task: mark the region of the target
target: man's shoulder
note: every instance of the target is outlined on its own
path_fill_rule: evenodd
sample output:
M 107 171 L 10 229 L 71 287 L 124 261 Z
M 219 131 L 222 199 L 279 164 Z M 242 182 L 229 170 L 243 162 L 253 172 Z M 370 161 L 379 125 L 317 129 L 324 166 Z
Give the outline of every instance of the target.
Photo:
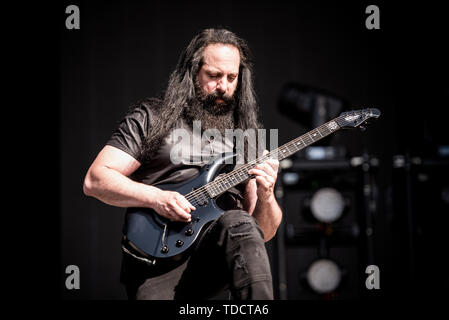
M 159 114 L 162 107 L 162 100 L 159 98 L 150 97 L 152 98 L 144 98 L 137 101 L 130 106 L 126 115 L 126 119 L 134 119 L 140 122 L 146 122 Z

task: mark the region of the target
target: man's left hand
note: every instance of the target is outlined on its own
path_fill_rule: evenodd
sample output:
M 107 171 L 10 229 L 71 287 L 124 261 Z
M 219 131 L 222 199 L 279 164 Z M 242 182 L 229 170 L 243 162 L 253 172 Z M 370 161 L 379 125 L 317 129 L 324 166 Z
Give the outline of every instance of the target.
M 255 167 L 248 171 L 249 174 L 255 175 L 257 186 L 257 196 L 259 200 L 264 201 L 269 201 L 274 199 L 274 187 L 276 182 L 278 171 L 279 161 L 274 159 L 268 159 L 262 163 L 255 166 Z M 267 149 L 263 152 L 263 156 L 269 153 Z

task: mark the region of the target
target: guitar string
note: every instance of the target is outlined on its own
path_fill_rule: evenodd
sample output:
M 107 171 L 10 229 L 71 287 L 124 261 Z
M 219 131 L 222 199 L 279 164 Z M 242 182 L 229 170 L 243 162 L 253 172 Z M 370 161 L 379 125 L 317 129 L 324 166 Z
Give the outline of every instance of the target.
M 293 146 L 297 148 L 297 142 L 302 139 L 302 143 L 305 147 L 336 131 L 337 130 L 332 131 L 332 130 L 328 128 L 330 123 L 333 121 L 339 122 L 339 120 L 347 121 L 343 119 L 340 119 L 344 116 L 340 116 L 298 137 L 278 148 L 269 152 L 269 153 L 264 156 L 258 158 L 242 166 L 238 169 L 232 172 L 236 173 L 240 171 L 242 174 L 247 174 L 246 170 L 255 166 L 259 160 L 261 163 L 272 156 L 273 153 L 277 153 L 277 157 L 279 155 L 279 151 L 286 149 L 290 152 L 289 146 Z M 186 195 L 186 199 L 193 204 L 191 201 L 197 202 L 196 200 L 197 196 L 211 197 L 204 193 L 208 184 L 210 188 L 214 184 L 219 184 L 226 181 L 227 177 L 222 177 L 193 191 Z M 313 131 L 318 131 L 321 136 L 318 140 L 313 140 L 310 135 Z M 319 131 L 323 129 L 331 130 L 323 136 Z M 301 150 L 302 149 L 297 149 L 292 154 Z M 340 124 L 338 130 L 343 126 Z M 303 141 L 306 140 L 306 143 Z
M 340 119 L 349 115 L 345 115 L 336 118 L 295 139 L 259 158 L 254 160 L 247 164 L 234 171 L 233 170 L 234 174 L 247 174 L 246 170 L 251 167 L 253 167 L 259 161 L 269 158 L 274 154 L 278 156 L 280 150 L 286 149 L 291 152 L 289 147 L 294 145 L 297 149 L 297 143 L 300 139 L 305 147 L 323 138 L 338 130 L 329 129 L 329 125 L 333 120 L 340 124 L 338 129 L 341 129 L 345 124 L 349 123 L 346 119 Z M 197 197 L 200 196 L 211 198 L 210 194 L 205 194 L 204 191 L 207 192 L 206 188 L 209 184 L 209 187 L 216 185 L 218 186 L 214 187 L 220 191 L 219 185 L 223 182 L 229 182 L 227 176 L 225 176 L 205 185 L 186 195 L 186 200 L 187 198 L 191 204 L 197 204 Z M 314 140 L 310 135 L 314 130 L 318 132 L 321 136 L 318 140 Z M 323 136 L 319 130 L 325 128 L 329 131 Z M 302 150 L 300 149 L 293 151 L 290 155 L 296 152 Z M 307 140 L 305 145 L 304 140 Z M 215 196 L 219 195 L 220 193 L 216 195 Z M 312 141 L 311 143 L 309 139 Z
M 285 153 L 285 149 L 291 152 L 289 147 L 292 146 L 297 147 L 299 140 L 302 140 L 302 144 L 306 146 L 311 144 L 323 138 L 333 132 L 332 130 L 328 128 L 329 123 L 333 121 L 332 120 L 327 123 L 301 136 L 296 138 L 288 143 L 255 160 L 254 160 L 247 164 L 234 171 L 233 170 L 234 174 L 240 173 L 247 174 L 246 170 L 251 167 L 253 167 L 259 160 L 261 164 L 265 159 L 269 158 L 275 153 L 279 156 L 279 151 L 283 150 Z M 217 189 L 219 190 L 219 185 L 224 182 L 224 183 L 228 182 L 228 177 L 224 176 L 224 177 L 218 179 L 186 195 L 186 199 L 194 201 L 197 196 L 201 195 L 207 197 L 211 197 L 202 191 L 207 191 L 206 188 L 209 184 L 209 188 L 215 184 Z M 320 139 L 314 140 L 310 135 L 314 130 L 320 134 Z M 324 128 L 331 131 L 324 132 L 324 137 L 320 131 Z M 338 122 L 340 117 L 333 119 Z M 300 150 L 302 150 L 298 149 L 293 152 L 292 154 Z M 306 143 L 303 141 L 306 140 Z M 340 124 L 340 128 L 342 127 Z
M 234 175 L 238 174 L 240 177 L 240 174 L 247 175 L 247 169 L 254 167 L 258 162 L 261 163 L 270 158 L 274 155 L 275 153 L 277 157 L 281 151 L 286 149 L 291 153 L 290 147 L 299 148 L 297 147 L 299 140 L 303 140 L 302 145 L 307 146 L 330 134 L 333 131 L 323 132 L 324 136 L 320 131 L 324 128 L 331 130 L 327 128 L 328 123 L 327 123 L 301 136 L 296 138 L 282 146 L 276 149 L 271 151 L 267 154 L 242 166 L 233 172 Z M 228 177 L 224 176 L 219 178 L 218 179 L 195 190 L 186 195 L 186 199 L 190 201 L 190 199 L 192 200 L 204 192 L 207 186 L 214 188 L 213 184 L 218 185 L 224 182 L 224 183 L 229 182 Z M 313 140 L 313 138 L 306 136 L 311 134 L 313 131 L 317 131 L 320 135 L 318 140 Z M 296 149 L 292 154 L 301 150 L 302 149 Z M 217 186 L 215 188 L 219 189 L 221 187 Z M 204 197 L 208 195 L 203 194 Z M 305 139 L 306 143 L 303 143 Z
M 290 153 L 289 146 L 296 146 L 299 140 L 303 140 L 303 148 L 327 136 L 333 132 L 338 131 L 336 130 L 332 131 L 329 127 L 329 125 L 333 120 L 339 124 L 339 129 L 341 129 L 345 124 L 350 123 L 343 118 L 348 116 L 348 114 L 338 117 L 298 137 L 278 148 L 269 152 L 269 153 L 264 156 L 258 158 L 242 166 L 238 169 L 232 172 L 237 173 L 239 170 L 242 173 L 247 174 L 246 170 L 254 167 L 257 163 L 257 161 L 264 160 L 259 163 L 261 163 L 270 157 L 273 153 L 277 153 L 277 157 L 282 149 L 287 149 Z M 203 192 L 205 191 L 207 192 L 206 188 L 209 184 L 209 187 L 214 184 L 218 184 L 222 182 L 228 178 L 222 177 L 217 179 L 187 194 L 185 197 L 189 202 L 197 202 L 196 199 L 198 196 L 211 197 Z M 314 140 L 309 135 L 314 131 L 318 131 L 324 128 L 330 130 L 325 136 L 321 135 L 318 140 Z M 292 154 L 301 150 L 302 149 L 298 149 L 292 153 Z M 304 145 L 304 140 L 307 142 Z

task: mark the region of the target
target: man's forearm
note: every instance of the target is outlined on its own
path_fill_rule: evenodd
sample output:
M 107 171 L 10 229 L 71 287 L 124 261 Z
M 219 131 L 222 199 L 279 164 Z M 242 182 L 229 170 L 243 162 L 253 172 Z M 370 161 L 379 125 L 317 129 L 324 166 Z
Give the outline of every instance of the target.
M 282 219 L 282 211 L 277 202 L 274 196 L 264 200 L 259 199 L 257 200 L 253 215 L 256 220 L 264 233 L 266 242 L 270 240 L 276 233 L 276 231 L 280 224 Z
M 101 168 L 97 168 L 94 172 L 89 172 L 85 179 L 84 188 L 83 188 L 86 195 L 94 197 L 107 204 L 120 207 L 153 207 L 155 200 L 160 189 L 141 183 L 136 182 L 125 176 L 113 169 L 105 167 Z

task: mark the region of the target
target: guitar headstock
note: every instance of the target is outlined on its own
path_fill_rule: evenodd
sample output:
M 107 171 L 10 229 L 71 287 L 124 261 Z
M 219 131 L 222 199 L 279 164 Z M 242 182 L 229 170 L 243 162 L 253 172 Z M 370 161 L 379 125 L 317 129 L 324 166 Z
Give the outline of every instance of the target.
M 367 109 L 354 110 L 346 112 L 342 112 L 336 120 L 341 128 L 359 128 L 363 130 L 365 129 L 365 125 L 369 122 L 378 118 L 381 113 L 379 109 L 375 108 L 365 108 Z

